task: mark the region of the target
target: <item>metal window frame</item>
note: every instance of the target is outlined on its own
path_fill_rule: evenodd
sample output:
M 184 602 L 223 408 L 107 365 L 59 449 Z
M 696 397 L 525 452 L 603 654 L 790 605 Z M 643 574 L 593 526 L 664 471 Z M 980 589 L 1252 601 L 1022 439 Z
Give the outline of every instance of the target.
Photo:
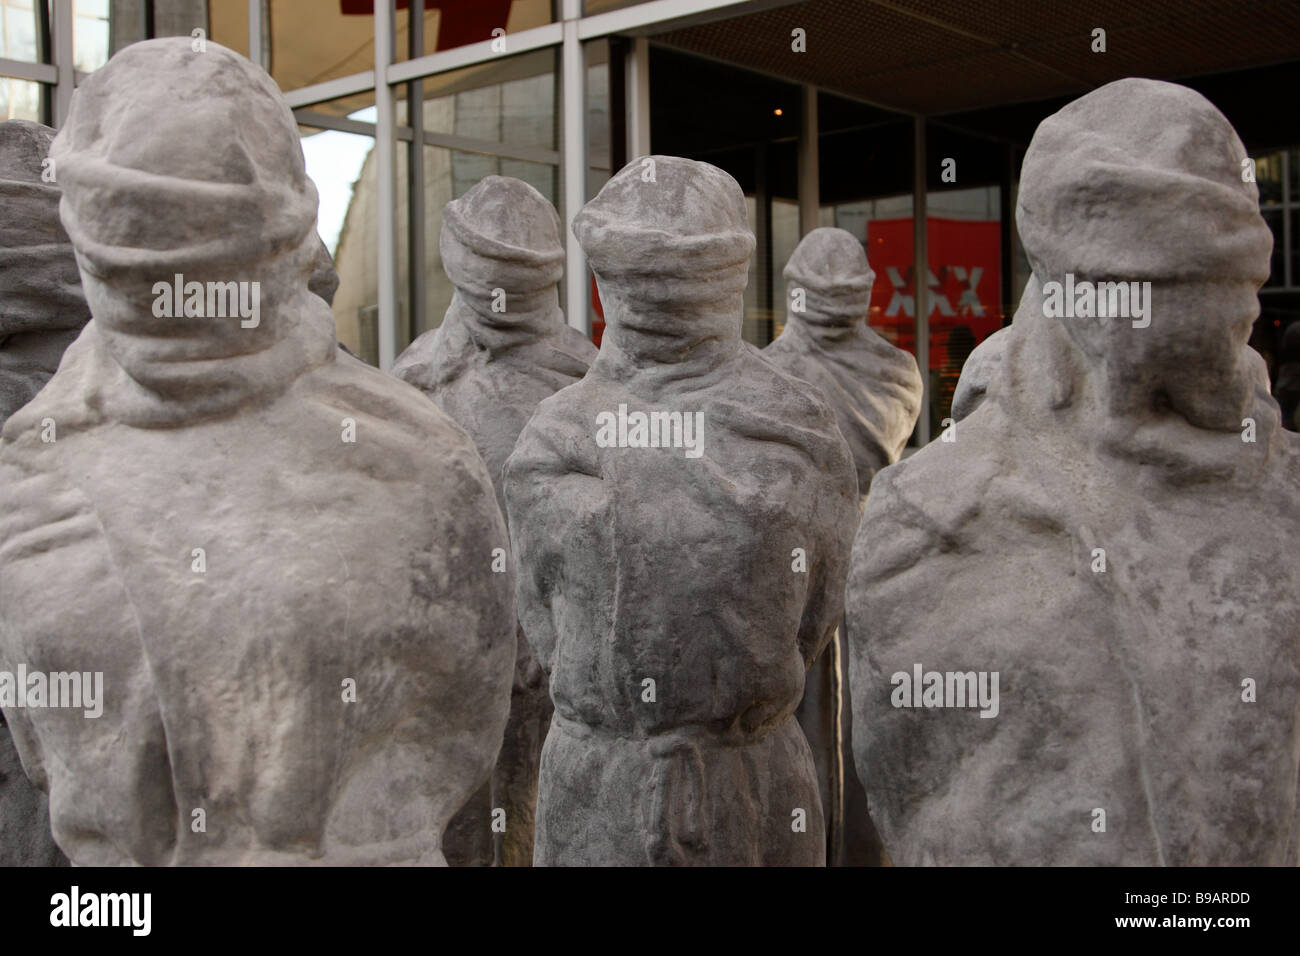
M 375 68 L 285 92 L 286 101 L 301 124 L 375 137 L 377 201 L 378 338 L 380 367 L 390 369 L 401 339 L 397 303 L 397 143 L 414 150 L 417 143 L 556 166 L 561 178 L 561 220 L 568 224 L 586 201 L 586 43 L 618 34 L 633 41 L 624 84 L 630 121 L 627 133 L 629 158 L 650 151 L 648 37 L 663 32 L 789 5 L 796 0 L 654 0 L 606 13 L 584 15 L 583 0 L 556 0 L 556 22 L 507 35 L 507 49 L 497 52 L 491 40 L 398 61 L 395 46 L 396 0 L 376 0 L 374 19 Z M 559 51 L 560 150 L 493 142 L 424 130 L 420 121 L 397 124 L 396 94 L 399 87 L 420 88 L 425 77 L 549 47 Z M 47 84 L 55 95 L 55 126 L 64 119 L 78 75 L 73 68 L 71 44 L 71 0 L 55 0 L 53 64 L 30 64 L 0 59 L 0 74 Z M 573 232 L 565 228 L 566 260 L 564 299 L 569 324 L 589 334 L 592 321 L 587 263 Z M 374 92 L 377 118 L 374 124 L 326 114 L 309 107 L 350 96 Z M 269 42 L 266 0 L 247 0 L 250 56 L 265 67 Z M 804 226 L 813 225 L 816 145 L 805 129 Z M 918 156 L 916 180 L 922 193 L 913 199 L 918 248 L 924 253 L 924 155 Z M 414 216 L 408 207 L 410 250 L 414 253 L 426 244 L 424 215 Z M 923 358 L 929 319 L 924 313 L 925 288 L 917 289 L 918 359 Z M 412 322 L 421 297 L 414 286 L 421 264 L 411 260 Z M 923 143 L 924 120 L 918 117 L 918 135 Z M 414 177 L 420 164 L 408 164 L 408 173 Z M 923 409 L 922 436 L 927 432 Z
M 587 166 L 585 119 L 586 70 L 584 43 L 617 34 L 635 37 L 790 4 L 791 0 L 656 0 L 608 13 L 584 17 L 582 0 L 558 0 L 559 21 L 507 36 L 507 50 L 497 53 L 491 40 L 396 62 L 391 42 L 382 49 L 377 37 L 382 23 L 390 30 L 396 17 L 394 0 L 376 0 L 376 52 L 375 69 L 288 92 L 286 98 L 301 120 L 310 125 L 363 132 L 355 121 L 327 123 L 321 114 L 301 109 L 330 100 L 374 90 L 377 105 L 393 96 L 397 85 L 417 83 L 429 76 L 535 50 L 557 47 L 560 53 L 561 150 L 555 151 L 490 142 L 396 126 L 394 110 L 379 107 L 373 131 L 378 149 L 384 143 L 383 160 L 398 140 L 559 166 L 561 189 L 560 215 L 563 222 L 570 222 L 585 202 Z M 390 281 L 389 290 L 379 289 L 380 367 L 390 368 L 398 340 L 395 249 L 396 211 L 384 197 L 395 194 L 396 162 L 376 162 L 377 174 L 388 182 L 379 184 L 377 262 L 381 285 Z M 572 231 L 565 228 L 566 264 L 563 295 L 568 323 L 589 334 L 592 321 L 587 263 Z M 647 47 L 643 38 L 636 48 L 640 63 L 629 73 L 628 94 L 638 111 L 633 146 L 649 150 Z M 410 218 L 410 246 L 423 246 L 426 240 L 423 216 Z
M 380 369 L 390 370 L 397 356 L 398 325 L 397 294 L 398 272 L 396 256 L 397 244 L 396 211 L 396 90 L 390 82 L 375 86 L 376 114 L 376 130 L 374 151 L 377 193 L 377 263 L 378 355 Z M 395 0 L 374 0 L 374 35 L 375 77 L 385 76 L 395 57 Z
M 50 85 L 56 84 L 59 79 L 59 71 L 54 65 L 46 63 L 37 63 L 4 58 L 0 58 L 0 77 L 16 79 Z

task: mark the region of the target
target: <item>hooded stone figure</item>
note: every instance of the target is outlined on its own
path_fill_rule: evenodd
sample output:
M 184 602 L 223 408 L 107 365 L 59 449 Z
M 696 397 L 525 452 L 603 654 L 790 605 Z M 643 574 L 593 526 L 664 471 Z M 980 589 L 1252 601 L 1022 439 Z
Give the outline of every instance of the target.
M 558 303 L 558 285 L 565 264 L 560 219 L 551 205 L 535 188 L 515 178 L 490 176 L 444 207 L 440 246 L 443 265 L 456 290 L 441 326 L 418 337 L 395 363 L 392 374 L 422 389 L 471 436 L 493 479 L 504 515 L 500 472 L 521 431 L 540 401 L 584 376 L 597 351 L 585 336 L 567 325 Z M 454 818 L 443 845 L 451 864 L 529 865 L 532 861 L 538 766 L 552 708 L 544 674 L 520 630 L 510 719 L 493 778 Z M 493 827 L 493 810 L 505 810 L 505 832 Z
M 890 344 L 866 324 L 874 277 L 861 242 L 845 229 L 823 227 L 813 230 L 798 244 L 783 272 L 790 291 L 785 328 L 763 352 L 764 356 L 784 370 L 819 387 L 835 412 L 837 424 L 850 446 L 857 470 L 859 492 L 864 500 L 875 472 L 897 461 L 920 415 L 923 383 L 914 357 Z
M 32 687 L 1 699 L 27 773 L 49 796 L 54 837 L 76 864 L 441 864 L 440 831 L 491 771 L 507 717 L 515 624 L 510 573 L 490 573 L 491 551 L 508 541 L 488 474 L 467 436 L 416 390 L 338 351 L 327 303 L 308 289 L 318 251 L 315 189 L 307 177 L 294 119 L 268 74 L 216 43 L 195 54 L 188 38 L 166 38 L 128 46 L 83 83 L 52 150 L 63 191 L 61 211 L 94 316 L 42 393 L 6 423 L 0 450 L 0 671 L 80 675 L 96 695 L 39 707 Z M 44 419 L 57 423 L 57 441 L 40 440 Z
M 16 119 L 0 122 L 0 258 L 0 422 L 28 402 L 54 373 L 64 351 L 90 318 L 71 244 L 58 218 L 59 186 L 47 159 L 55 131 L 37 123 Z
M 59 220 L 59 186 L 46 160 L 55 131 L 37 123 L 16 119 L 0 122 L 0 424 L 31 399 L 56 371 L 61 355 L 90 318 L 70 241 Z M 48 800 L 25 776 L 4 721 L 0 716 L 0 866 L 67 864 L 50 831 Z
M 784 371 L 817 386 L 834 411 L 838 427 L 848 442 L 857 470 L 859 495 L 864 500 L 873 476 L 880 469 L 898 460 L 919 415 L 923 385 L 914 357 L 888 343 L 866 324 L 874 278 L 861 242 L 848 231 L 836 228 L 818 228 L 803 237 L 783 271 L 789 290 L 786 325 L 780 335 L 762 354 Z M 853 769 L 847 668 L 838 630 L 831 644 L 810 671 L 804 697 L 797 714 L 815 755 L 830 839 L 829 856 L 832 863 L 879 863 L 880 843 L 866 815 L 866 802 Z
M 808 743 L 794 717 L 808 667 L 829 641 L 838 618 L 858 495 L 852 459 L 830 408 L 813 388 L 777 369 L 740 338 L 748 261 L 754 245 L 738 183 L 716 166 L 657 155 L 635 161 L 610 180 L 572 224 L 596 275 L 608 323 L 599 354 L 585 378 L 540 403 L 505 466 L 505 494 L 519 575 L 518 604 L 526 638 L 549 677 L 555 711 L 542 754 L 534 861 L 539 865 L 822 864 L 826 847 L 817 779 Z
M 1033 271 L 1013 322 L 983 363 L 993 379 L 947 443 L 937 441 L 876 477 L 855 547 L 848 596 L 857 762 L 888 852 L 902 864 L 1295 864 L 1300 697 L 1300 439 L 1282 430 L 1260 356 L 1246 345 L 1269 268 L 1272 236 L 1259 211 L 1256 185 L 1242 181 L 1243 146 L 1225 117 L 1201 95 L 1178 85 L 1132 78 L 1108 84 L 1072 103 L 1040 124 L 1024 159 L 1016 220 Z

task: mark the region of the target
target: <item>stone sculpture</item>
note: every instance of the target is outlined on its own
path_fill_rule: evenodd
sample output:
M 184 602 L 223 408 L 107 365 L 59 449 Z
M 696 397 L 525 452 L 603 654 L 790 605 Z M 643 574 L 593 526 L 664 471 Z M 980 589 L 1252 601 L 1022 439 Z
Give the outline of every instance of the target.
M 46 160 L 55 130 L 19 118 L 0 123 L 0 273 L 0 424 L 28 402 L 55 372 L 61 356 L 90 317 L 71 244 L 59 220 L 57 176 Z M 27 865 L 64 865 L 67 861 L 51 836 L 47 797 L 27 780 L 4 721 L 0 716 L 0 866 Z
M 540 401 L 584 376 L 597 351 L 584 335 L 566 325 L 557 292 L 565 258 L 559 218 L 550 203 L 533 187 L 517 179 L 490 175 L 444 208 L 440 244 L 442 263 L 456 291 L 440 327 L 419 336 L 395 362 L 392 374 L 420 388 L 471 436 L 493 479 L 504 515 L 500 473 L 522 429 Z M 517 656 L 510 719 L 491 784 L 482 788 L 453 821 L 443 844 L 451 864 L 529 865 L 532 860 L 539 760 L 552 709 L 545 677 L 521 630 L 517 635 Z M 493 809 L 504 810 L 503 829 L 493 827 Z
M 332 305 L 335 294 L 339 285 L 339 277 L 334 264 L 333 258 L 325 244 L 317 235 L 316 243 L 316 251 L 311 275 L 309 279 L 309 290 L 320 297 L 328 304 Z
M 1133 78 L 1107 84 L 1042 122 L 1024 158 L 1016 219 L 1033 272 L 1012 325 L 995 336 L 993 381 L 951 435 L 876 476 L 855 547 L 848 596 L 857 762 L 888 852 L 902 864 L 1295 864 L 1300 681 L 1300 569 L 1294 559 L 1300 528 L 1300 439 L 1282 430 L 1260 356 L 1246 345 L 1270 262 L 1271 234 L 1259 211 L 1256 185 L 1241 180 L 1244 147 L 1223 115 L 1198 93 L 1173 84 Z
M 953 396 L 951 407 L 951 416 L 955 422 L 962 420 L 977 408 L 988 396 L 989 389 L 997 379 L 1008 337 L 1002 329 L 991 334 L 973 350 L 964 363 Z
M 635 161 L 610 180 L 572 224 L 597 277 L 607 323 L 599 355 L 583 380 L 542 401 L 505 466 L 505 495 L 519 576 L 518 603 L 523 630 L 549 679 L 555 710 L 542 755 L 534 863 L 541 864 L 821 864 L 825 858 L 825 838 L 815 769 L 806 739 L 793 716 L 810 662 L 826 647 L 838 618 L 858 495 L 852 458 L 829 407 L 812 388 L 774 367 L 740 337 L 748 260 L 754 245 L 739 185 L 713 165 L 656 155 Z
M 874 277 L 861 242 L 849 232 L 836 228 L 818 228 L 805 235 L 782 272 L 788 284 L 787 320 L 781 335 L 764 350 L 764 356 L 787 372 L 818 387 L 834 411 L 839 429 L 849 443 L 857 470 L 859 495 L 864 500 L 875 472 L 898 460 L 920 413 L 923 384 L 914 357 L 888 343 L 866 324 Z M 866 800 L 853 769 L 848 674 L 839 630 L 809 674 L 804 698 L 797 713 L 817 764 L 829 838 L 829 861 L 847 864 L 880 862 L 880 845 L 866 812 Z
M 52 151 L 63 190 L 62 219 L 76 251 L 93 318 L 45 389 L 5 424 L 0 454 L 0 671 L 80 675 L 99 690 L 94 708 L 4 703 L 15 741 L 31 779 L 49 794 L 54 838 L 78 864 L 441 863 L 441 829 L 491 771 L 507 717 L 513 650 L 512 575 L 490 573 L 491 551 L 508 542 L 486 469 L 466 435 L 417 391 L 338 351 L 327 303 L 308 289 L 318 254 L 315 189 L 307 177 L 294 119 L 268 74 L 211 40 L 197 53 L 186 36 L 128 46 L 82 84 Z M 40 439 L 46 418 L 57 426 L 57 441 Z
M 58 217 L 59 185 L 46 159 L 55 130 L 26 120 L 14 119 L 0 123 L 0 205 L 5 211 L 0 223 L 0 421 L 28 402 L 54 374 L 63 352 L 90 318 L 71 245 Z
M 790 291 L 785 328 L 764 351 L 764 356 L 787 372 L 819 387 L 835 412 L 837 422 L 853 453 L 860 495 L 864 500 L 875 472 L 897 461 L 911 434 L 920 411 L 923 385 L 914 357 L 890 344 L 866 324 L 874 277 L 861 242 L 846 230 L 824 227 L 813 230 L 798 244 L 783 272 Z

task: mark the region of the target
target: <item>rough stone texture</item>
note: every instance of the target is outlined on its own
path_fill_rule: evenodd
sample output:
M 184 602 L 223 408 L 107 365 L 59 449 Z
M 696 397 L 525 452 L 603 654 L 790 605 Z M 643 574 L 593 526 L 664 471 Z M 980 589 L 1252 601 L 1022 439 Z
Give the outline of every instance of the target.
M 324 242 L 317 236 L 317 247 L 311 273 L 308 282 L 309 291 L 323 299 L 327 304 L 332 306 L 340 281 L 333 258 Z M 348 356 L 356 356 L 340 341 L 337 347 Z
M 559 218 L 550 203 L 533 187 L 517 179 L 490 175 L 444 209 L 439 247 L 445 269 L 456 290 L 441 326 L 418 337 L 395 363 L 392 374 L 420 388 L 471 436 L 493 479 L 504 515 L 501 471 L 524 426 L 542 400 L 584 376 L 597 351 L 583 334 L 567 325 L 557 295 L 565 257 Z M 552 709 L 545 676 L 520 628 L 510 718 L 493 778 L 455 817 L 443 843 L 450 864 L 531 865 L 540 756 Z M 506 832 L 492 834 L 492 809 L 506 810 Z
M 920 412 L 923 384 L 914 357 L 888 343 L 866 324 L 874 277 L 861 242 L 849 232 L 836 228 L 817 228 L 802 239 L 784 269 L 789 292 L 786 323 L 781 335 L 764 350 L 764 356 L 787 372 L 818 387 L 834 411 L 838 427 L 849 443 L 857 469 L 859 494 L 864 499 L 876 471 L 898 460 Z M 839 630 L 811 671 L 797 716 L 811 745 L 818 771 L 829 839 L 829 862 L 846 865 L 880 863 L 881 846 L 866 811 L 866 799 L 853 767 L 848 673 Z
M 1002 357 L 983 401 L 955 425 L 954 442 L 937 441 L 876 477 L 855 548 L 848 598 L 858 764 L 888 851 L 902 864 L 1295 864 L 1300 696 L 1300 568 L 1294 559 L 1300 532 L 1300 440 L 1281 429 L 1260 356 L 1245 345 L 1269 268 L 1271 233 L 1259 214 L 1256 186 L 1241 181 L 1243 146 L 1224 117 L 1198 93 L 1167 83 L 1126 79 L 1093 91 L 1042 122 L 1025 157 L 1016 218 L 1033 272 L 1011 327 L 995 336 Z M 999 672 L 999 715 L 986 720 L 974 709 L 894 709 L 892 675 L 918 665 L 937 672 Z M 1134 328 L 1130 319 L 1051 318 L 1044 314 L 1044 284 L 1075 280 L 1152 281 L 1150 327 Z M 1256 442 L 1242 441 L 1245 418 L 1256 422 Z M 1257 682 L 1256 703 L 1243 701 L 1246 678 Z M 1097 548 L 1105 550 L 1106 570 L 1095 572 Z
M 518 606 L 528 642 L 549 675 L 555 712 L 542 754 L 535 864 L 821 864 L 825 857 L 825 835 L 812 753 L 794 716 L 809 665 L 827 644 L 842 611 L 842 589 L 858 506 L 854 464 L 831 410 L 812 388 L 774 367 L 740 337 L 747 262 L 754 245 L 740 188 L 727 174 L 707 164 L 662 155 L 635 161 L 609 181 L 572 224 L 597 277 L 608 323 L 599 355 L 584 379 L 540 403 L 505 467 L 505 495 L 519 571 Z M 703 413 L 702 455 L 688 459 L 685 447 L 600 447 L 597 415 L 616 415 L 622 403 L 628 412 Z M 792 553 L 801 547 L 807 553 L 807 573 L 794 572 Z
M 959 421 L 967 417 L 987 398 L 989 390 L 998 377 L 1006 346 L 1011 337 L 1003 330 L 998 330 L 991 334 L 972 351 L 965 361 L 953 395 L 951 414 L 954 421 Z
M 441 829 L 491 771 L 507 717 L 513 649 L 512 575 L 489 573 L 490 550 L 508 541 L 486 469 L 466 435 L 417 391 L 338 351 L 329 309 L 307 286 L 317 257 L 316 192 L 306 176 L 295 121 L 271 79 L 243 58 L 212 42 L 193 54 L 188 37 L 146 41 L 123 50 L 82 85 L 52 150 L 63 190 L 62 217 L 77 254 L 93 318 L 41 395 L 6 423 L 0 454 L 0 669 L 104 672 L 104 712 L 93 720 L 74 710 L 13 708 L 5 711 L 28 773 L 49 795 L 55 838 L 76 864 L 442 863 Z M 246 329 L 239 318 L 154 317 L 153 286 L 179 272 L 189 281 L 259 281 L 261 324 Z M 57 421 L 57 442 L 40 441 L 40 421 Z M 195 808 L 205 811 L 206 831 L 196 832 Z M 345 702 L 347 679 L 356 681 L 355 702 Z
M 90 318 L 71 245 L 58 217 L 60 190 L 55 182 L 42 182 L 43 164 L 56 131 L 39 124 L 15 119 L 0 123 L 0 285 L 0 421 L 27 403 L 54 373 L 63 352 Z
M 332 305 L 335 294 L 339 285 L 339 277 L 328 249 L 318 235 L 316 239 L 316 249 L 314 262 L 308 285 L 310 291 L 320 297 L 328 304 Z
M 57 215 L 60 192 L 56 182 L 42 182 L 48 150 L 56 131 L 39 124 L 17 119 L 0 122 L 0 423 L 29 401 L 54 374 L 63 352 L 90 318 L 71 245 Z M 4 720 L 0 717 L 0 866 L 27 865 L 64 865 L 68 862 L 53 840 L 50 829 L 47 797 L 26 778 Z

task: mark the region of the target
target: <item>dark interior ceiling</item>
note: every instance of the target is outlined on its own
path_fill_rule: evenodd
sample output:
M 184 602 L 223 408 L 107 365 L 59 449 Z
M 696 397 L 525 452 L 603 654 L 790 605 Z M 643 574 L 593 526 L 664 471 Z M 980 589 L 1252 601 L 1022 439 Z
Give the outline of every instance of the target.
M 655 41 L 675 48 L 837 92 L 887 108 L 929 115 L 964 113 L 996 106 L 1074 96 L 1115 79 L 1131 76 L 1178 79 L 1300 60 L 1300 1 L 1287 0 L 1092 0 L 1085 4 L 1074 0 L 810 0 L 657 35 Z M 793 52 L 791 34 L 796 27 L 806 31 L 807 52 Z M 1106 53 L 1092 53 L 1092 30 L 1105 29 Z M 1291 109 L 1293 86 L 1274 107 Z

